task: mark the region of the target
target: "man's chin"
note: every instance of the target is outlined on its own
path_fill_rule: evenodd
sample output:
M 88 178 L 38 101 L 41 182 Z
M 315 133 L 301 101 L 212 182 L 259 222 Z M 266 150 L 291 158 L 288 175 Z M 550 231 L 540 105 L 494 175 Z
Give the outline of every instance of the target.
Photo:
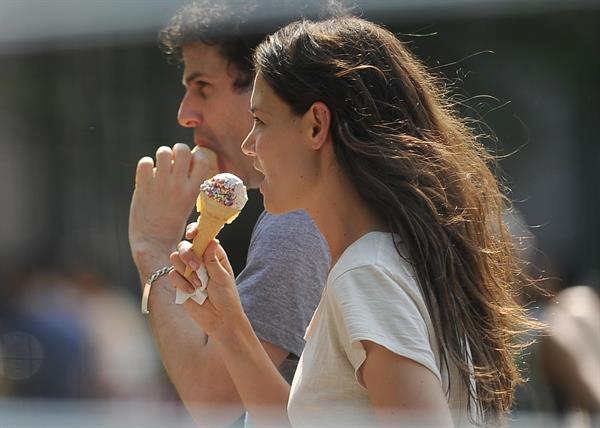
M 281 215 L 289 213 L 295 211 L 299 210 L 300 208 L 292 206 L 285 201 L 280 201 L 278 202 L 273 200 L 268 197 L 261 191 L 263 198 L 263 206 L 267 212 L 273 215 Z
M 292 211 L 294 210 L 285 209 L 281 209 L 281 207 L 278 207 L 271 204 L 266 203 L 263 197 L 263 204 L 265 209 L 269 214 L 276 215 L 280 215 L 288 213 Z
M 256 171 L 255 170 L 256 174 L 248 174 L 244 177 L 239 177 L 244 181 L 244 185 L 245 185 L 247 189 L 258 189 L 263 181 L 264 180 L 264 176 Z

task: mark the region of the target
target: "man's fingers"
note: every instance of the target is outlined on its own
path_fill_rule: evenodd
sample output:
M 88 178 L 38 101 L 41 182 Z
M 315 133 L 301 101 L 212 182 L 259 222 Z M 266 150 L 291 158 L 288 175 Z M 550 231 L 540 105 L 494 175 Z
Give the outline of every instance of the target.
M 179 178 L 187 178 L 191 160 L 192 156 L 190 149 L 188 146 L 182 143 L 178 143 L 173 146 L 172 152 L 173 154 L 173 171 L 175 175 Z
M 170 174 L 172 166 L 173 154 L 171 148 L 164 146 L 158 148 L 156 155 L 156 176 L 165 176 Z
M 199 149 L 193 153 L 189 170 L 189 176 L 192 183 L 200 184 L 208 178 L 209 161 L 203 153 Z
M 154 162 L 151 157 L 144 157 L 139 160 L 137 165 L 136 176 L 135 181 L 136 187 L 143 187 L 152 179 L 153 175 Z

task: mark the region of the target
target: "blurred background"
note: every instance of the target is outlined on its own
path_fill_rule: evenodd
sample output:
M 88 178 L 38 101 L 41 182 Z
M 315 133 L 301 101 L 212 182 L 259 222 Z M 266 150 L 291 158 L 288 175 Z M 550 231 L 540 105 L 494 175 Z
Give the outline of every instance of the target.
M 157 33 L 184 0 L 0 0 L 0 426 L 39 426 L 40 417 L 47 426 L 192 426 L 165 376 L 145 320 L 139 312 L 140 284 L 128 248 L 127 223 L 136 163 L 141 156 L 152 155 L 158 146 L 192 141 L 192 132 L 179 127 L 175 118 L 182 94 L 181 68 L 167 62 L 156 46 Z M 600 411 L 600 306 L 598 302 L 600 271 L 600 177 L 600 148 L 596 131 L 600 118 L 600 2 L 571 0 L 367 0 L 355 2 L 363 17 L 382 23 L 398 33 L 424 62 L 456 86 L 464 113 L 481 121 L 479 128 L 488 147 L 504 158 L 499 165 L 517 211 L 509 216 L 534 274 L 549 278 L 542 283 L 554 296 L 522 296 L 536 316 L 548 323 L 552 340 L 542 340 L 522 358 L 532 382 L 521 390 L 512 425 L 592 426 L 599 421 L 588 414 Z M 263 204 L 257 194 L 239 220 L 224 229 L 220 239 L 229 251 L 236 273 L 243 268 L 252 222 Z

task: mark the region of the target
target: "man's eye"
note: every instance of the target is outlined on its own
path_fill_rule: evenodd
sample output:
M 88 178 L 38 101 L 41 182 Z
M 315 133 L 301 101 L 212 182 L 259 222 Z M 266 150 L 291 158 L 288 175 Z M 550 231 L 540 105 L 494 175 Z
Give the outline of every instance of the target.
M 259 118 L 254 116 L 253 119 L 255 124 L 258 125 L 263 124 L 263 123 Z
M 208 86 L 208 83 L 203 81 L 195 81 L 194 84 L 196 91 L 197 91 L 202 95 L 204 96 Z

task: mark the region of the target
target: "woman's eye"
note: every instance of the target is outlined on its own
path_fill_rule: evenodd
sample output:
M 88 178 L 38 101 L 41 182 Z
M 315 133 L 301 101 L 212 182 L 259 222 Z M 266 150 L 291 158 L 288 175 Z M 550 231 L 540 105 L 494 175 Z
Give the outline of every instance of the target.
M 258 117 L 253 117 L 254 123 L 257 125 L 259 125 L 263 123 Z

